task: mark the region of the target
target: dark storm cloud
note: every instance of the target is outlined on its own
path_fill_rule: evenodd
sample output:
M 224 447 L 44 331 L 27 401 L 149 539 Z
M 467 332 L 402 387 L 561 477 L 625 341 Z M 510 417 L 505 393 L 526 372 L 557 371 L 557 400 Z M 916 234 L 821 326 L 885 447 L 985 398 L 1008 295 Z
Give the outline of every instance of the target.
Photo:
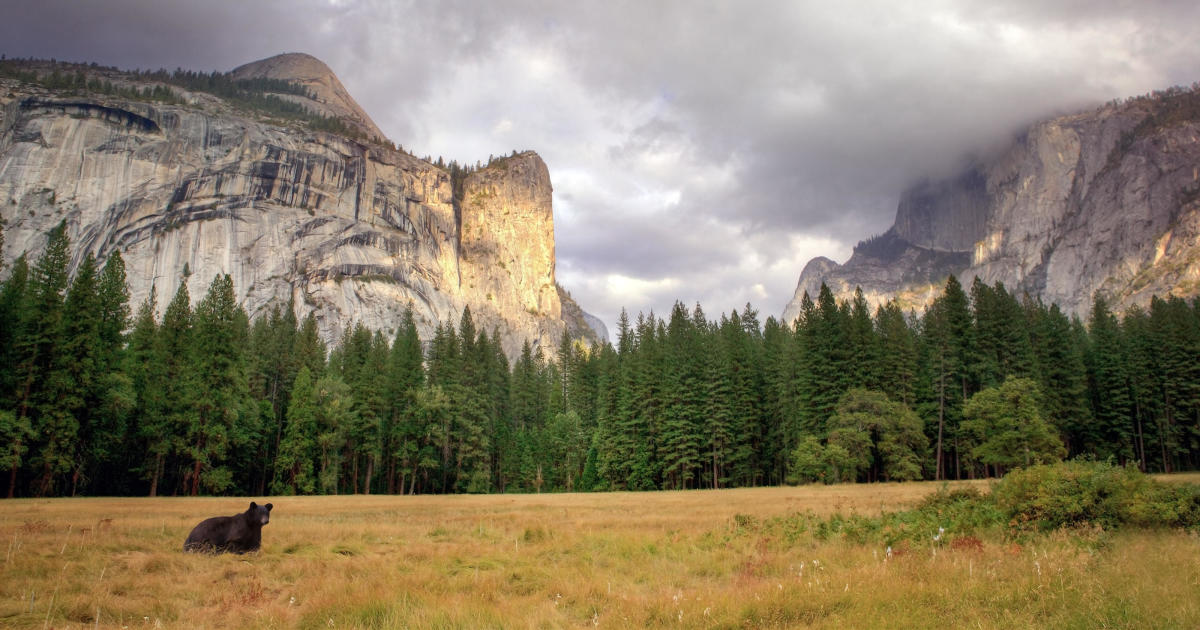
M 1199 3 L 1114 1 L 736 2 L 349 2 L 164 2 L 112 0 L 105 2 L 41 2 L 10 6 L 0 27 L 1 52 L 147 68 L 224 69 L 281 52 L 305 51 L 326 61 L 385 132 L 415 153 L 472 162 L 515 149 L 535 149 L 546 159 L 554 182 L 560 278 L 581 302 L 611 324 L 621 306 L 666 313 L 674 299 L 705 304 L 710 316 L 753 300 L 767 315 L 780 312 L 806 259 L 819 254 L 842 260 L 854 242 L 888 228 L 901 190 L 919 178 L 948 174 L 973 158 L 997 149 L 1033 120 L 1200 78 L 1200 40 L 1192 32 L 1200 20 Z

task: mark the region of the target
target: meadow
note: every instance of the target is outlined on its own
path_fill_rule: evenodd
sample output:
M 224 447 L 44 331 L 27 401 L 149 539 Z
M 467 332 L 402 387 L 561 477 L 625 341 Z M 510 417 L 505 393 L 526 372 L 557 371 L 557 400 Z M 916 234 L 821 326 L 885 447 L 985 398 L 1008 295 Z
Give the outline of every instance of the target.
M 1107 531 L 1091 528 L 1016 536 L 928 532 L 928 543 L 889 548 L 876 542 L 822 535 L 810 526 L 836 514 L 874 516 L 911 507 L 944 484 L 901 483 L 672 492 L 517 495 L 275 497 L 271 523 L 264 528 L 262 552 L 243 556 L 186 554 L 180 550 L 188 531 L 205 517 L 243 512 L 250 498 L 137 498 L 19 499 L 0 502 L 0 628 L 501 628 L 630 627 L 741 628 L 749 627 L 1200 628 L 1200 536 L 1164 529 Z M 1200 482 L 1200 475 L 1171 477 L 1170 481 Z

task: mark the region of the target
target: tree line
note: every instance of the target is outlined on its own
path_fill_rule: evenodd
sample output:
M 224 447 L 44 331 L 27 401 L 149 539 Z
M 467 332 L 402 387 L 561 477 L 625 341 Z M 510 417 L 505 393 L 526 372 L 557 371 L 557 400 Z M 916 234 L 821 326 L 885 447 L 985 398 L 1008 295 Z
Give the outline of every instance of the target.
M 132 312 L 119 252 L 101 264 L 89 253 L 69 278 L 70 244 L 61 224 L 36 262 L 17 258 L 0 289 L 0 473 L 7 473 L 7 496 L 519 492 L 714 488 L 811 482 L 946 479 L 999 475 L 1017 466 L 1083 456 L 1160 472 L 1194 468 L 1200 463 L 1200 301 L 1169 297 L 1117 314 L 1097 295 L 1086 323 L 1052 305 L 976 280 L 967 291 L 951 276 L 942 294 L 920 316 L 891 302 L 871 311 L 861 293 L 840 304 L 826 286 L 814 300 L 805 295 L 795 324 L 760 318 L 751 306 L 709 320 L 700 306 L 675 305 L 667 316 L 621 314 L 613 343 L 587 348 L 565 336 L 549 356 L 527 343 L 510 364 L 496 331 L 478 330 L 468 309 L 422 342 L 411 308 L 388 334 L 348 325 L 335 346 L 327 350 L 312 314 L 299 321 L 294 304 L 278 305 L 251 323 L 227 274 L 215 276 L 194 308 L 186 275 L 159 319 L 155 291 Z

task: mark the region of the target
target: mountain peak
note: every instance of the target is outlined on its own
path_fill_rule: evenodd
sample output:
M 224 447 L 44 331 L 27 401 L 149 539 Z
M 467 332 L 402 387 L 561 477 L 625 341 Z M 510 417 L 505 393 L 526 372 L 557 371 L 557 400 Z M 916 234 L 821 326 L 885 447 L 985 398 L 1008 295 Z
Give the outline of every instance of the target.
M 790 322 L 804 291 L 825 282 L 839 299 L 849 299 L 858 286 L 871 304 L 898 299 L 904 308 L 922 308 L 936 299 L 950 274 L 967 287 L 976 277 L 989 286 L 1000 282 L 1015 295 L 1027 294 L 1055 304 L 1068 313 L 1085 316 L 1098 291 L 1116 312 L 1169 295 L 1190 298 L 1200 294 L 1200 137 L 1200 86 L 1170 88 L 1091 110 L 1040 121 L 1013 138 L 1011 144 L 988 159 L 964 165 L 959 173 L 943 179 L 918 183 L 901 196 L 893 226 L 886 234 L 862 242 L 843 266 L 818 259 L 806 266 L 784 317 Z
M 230 71 L 234 79 L 270 78 L 298 83 L 307 87 L 314 97 L 313 101 L 305 98 L 305 105 L 316 110 L 323 115 L 337 118 L 357 128 L 369 137 L 383 140 L 386 136 L 351 96 L 329 66 L 316 57 L 303 53 L 285 53 L 242 65 Z

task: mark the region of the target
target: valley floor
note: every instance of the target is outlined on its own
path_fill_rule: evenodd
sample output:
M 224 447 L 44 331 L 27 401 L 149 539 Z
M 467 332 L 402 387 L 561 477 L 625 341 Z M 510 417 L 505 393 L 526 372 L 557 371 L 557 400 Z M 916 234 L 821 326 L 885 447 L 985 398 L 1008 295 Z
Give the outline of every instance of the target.
M 905 509 L 943 484 L 909 483 L 675 492 L 536 495 L 273 497 L 274 508 L 259 554 L 208 556 L 180 552 L 189 529 L 205 517 L 243 512 L 249 500 L 226 498 L 122 498 L 0 501 L 0 626 L 19 628 L 291 628 L 346 628 L 771 627 L 1200 628 L 1200 536 L 1181 532 L 1076 530 L 1021 538 L 956 536 L 954 531 L 930 546 L 887 548 L 787 527 L 789 515 L 875 514 Z M 1200 482 L 1200 474 L 1170 479 Z

